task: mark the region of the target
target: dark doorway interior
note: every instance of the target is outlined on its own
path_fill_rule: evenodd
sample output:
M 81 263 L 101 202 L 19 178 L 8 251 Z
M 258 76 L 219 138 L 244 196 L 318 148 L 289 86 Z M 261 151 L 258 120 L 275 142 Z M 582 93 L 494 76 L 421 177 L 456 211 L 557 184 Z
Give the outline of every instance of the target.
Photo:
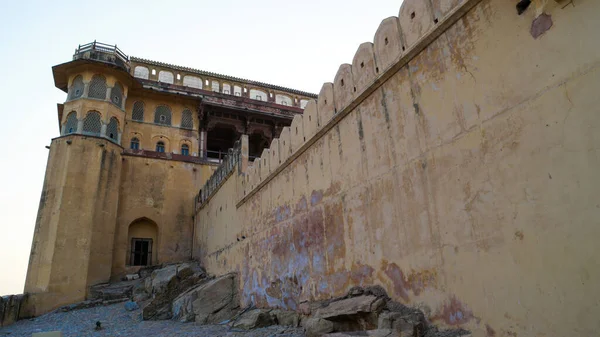
M 146 266 L 152 264 L 152 239 L 142 238 L 132 238 L 131 247 L 131 258 L 130 265 L 137 266 Z

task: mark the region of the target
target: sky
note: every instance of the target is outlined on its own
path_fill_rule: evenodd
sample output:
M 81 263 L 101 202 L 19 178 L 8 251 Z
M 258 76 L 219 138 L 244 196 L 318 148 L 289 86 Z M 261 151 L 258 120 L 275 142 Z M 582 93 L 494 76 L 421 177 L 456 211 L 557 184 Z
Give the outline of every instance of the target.
M 274 84 L 310 92 L 318 93 L 324 82 L 332 82 L 340 64 L 350 63 L 359 45 L 372 40 L 380 22 L 390 16 L 397 16 L 402 0 L 306 0 L 294 2 L 288 0 L 170 1 L 22 1 L 0 1 L 0 100 L 2 107 L 0 140 L 3 148 L 0 158 L 0 295 L 22 293 L 48 154 L 46 147 L 59 133 L 56 104 L 65 102 L 66 94 L 54 87 L 51 66 L 70 61 L 77 45 L 95 41 L 116 45 L 128 55 Z

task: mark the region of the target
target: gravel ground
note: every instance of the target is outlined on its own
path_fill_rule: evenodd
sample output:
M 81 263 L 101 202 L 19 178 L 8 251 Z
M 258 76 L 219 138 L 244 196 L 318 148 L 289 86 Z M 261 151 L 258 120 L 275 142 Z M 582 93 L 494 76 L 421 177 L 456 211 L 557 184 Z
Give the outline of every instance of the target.
M 97 307 L 66 312 L 54 312 L 32 319 L 19 321 L 12 325 L 5 327 L 0 327 L 0 337 L 8 336 L 13 337 L 19 336 L 28 337 L 37 332 L 62 331 L 64 337 L 105 336 L 137 336 L 141 337 L 172 336 L 222 337 L 226 336 L 253 337 L 273 336 L 286 337 L 304 337 L 303 330 L 276 326 L 248 331 L 242 331 L 222 325 L 197 325 L 193 323 L 183 323 L 175 321 L 141 321 L 141 309 L 129 312 L 124 309 L 124 303 Z M 101 321 L 103 329 L 99 331 L 94 330 L 96 321 Z

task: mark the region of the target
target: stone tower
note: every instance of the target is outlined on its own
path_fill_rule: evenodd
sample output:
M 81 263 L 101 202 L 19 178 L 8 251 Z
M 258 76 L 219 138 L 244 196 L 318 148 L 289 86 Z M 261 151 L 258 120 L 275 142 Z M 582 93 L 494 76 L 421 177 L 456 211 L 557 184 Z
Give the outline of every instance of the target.
M 45 178 L 36 223 L 25 287 L 25 292 L 30 294 L 33 315 L 66 304 L 84 300 L 89 286 L 109 281 L 113 256 L 113 245 L 118 203 L 122 157 L 121 134 L 123 129 L 125 114 L 124 110 L 130 79 L 126 56 L 115 47 L 105 48 L 96 43 L 79 47 L 76 51 L 73 61 L 53 67 L 56 86 L 68 92 L 65 103 L 57 105 L 61 135 L 51 141 Z

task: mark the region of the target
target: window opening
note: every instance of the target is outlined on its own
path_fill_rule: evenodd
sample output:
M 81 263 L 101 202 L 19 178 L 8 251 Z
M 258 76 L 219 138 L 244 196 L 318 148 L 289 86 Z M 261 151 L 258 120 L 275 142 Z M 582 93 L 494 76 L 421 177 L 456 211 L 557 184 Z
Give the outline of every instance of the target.
M 130 148 L 134 150 L 138 150 L 139 148 L 139 139 L 134 137 L 133 139 L 132 137 L 130 144 Z
M 135 266 L 146 266 L 152 264 L 152 239 L 140 238 L 132 238 L 131 247 L 131 252 L 130 265 Z
M 187 156 L 189 156 L 189 146 L 187 144 L 183 144 L 181 147 L 181 154 Z
M 164 153 L 165 151 L 165 147 L 164 142 L 160 141 L 156 144 L 156 152 Z

